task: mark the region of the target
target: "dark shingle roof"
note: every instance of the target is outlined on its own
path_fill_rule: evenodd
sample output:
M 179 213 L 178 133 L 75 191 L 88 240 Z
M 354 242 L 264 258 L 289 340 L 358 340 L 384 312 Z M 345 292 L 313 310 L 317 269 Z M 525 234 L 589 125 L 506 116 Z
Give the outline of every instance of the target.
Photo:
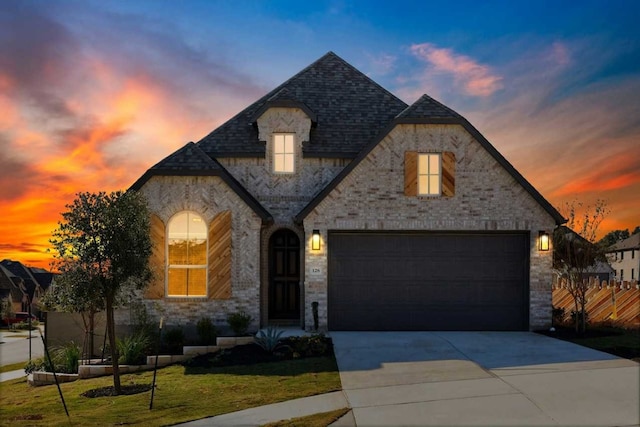
M 245 202 L 250 207 L 265 221 L 269 221 L 273 218 L 268 211 L 230 174 L 226 170 L 218 161 L 205 154 L 194 142 L 190 142 L 152 167 L 129 188 L 138 191 L 152 176 L 218 176 L 230 186 Z
M 609 252 L 634 249 L 640 249 L 640 233 L 636 233 L 628 238 L 611 245 L 608 249 Z
M 39 285 L 28 268 L 24 266 L 21 262 L 4 259 L 0 264 L 11 274 L 10 278 L 16 286 L 24 292 L 28 294 L 29 298 L 32 300 Z
M 405 103 L 383 88 L 332 52 L 330 52 L 273 90 L 198 142 L 199 147 L 208 154 L 214 157 L 245 156 L 264 156 L 265 144 L 258 141 L 257 127 L 253 124 L 257 112 L 269 102 L 292 101 L 303 104 L 317 115 L 317 125 L 312 128 L 310 134 L 310 141 L 303 145 L 303 154 L 308 157 L 322 156 L 331 157 L 355 157 L 358 152 L 378 135 L 392 119 L 407 107 Z
M 51 285 L 53 281 L 55 275 L 53 273 L 47 272 L 34 272 L 32 268 L 31 270 L 34 277 L 40 286 L 43 291 L 46 291 Z
M 414 103 L 399 114 L 396 118 L 396 122 L 401 123 L 407 120 L 413 121 L 417 119 L 440 119 L 440 123 L 442 119 L 457 119 L 462 118 L 458 113 L 427 95 L 424 94 Z

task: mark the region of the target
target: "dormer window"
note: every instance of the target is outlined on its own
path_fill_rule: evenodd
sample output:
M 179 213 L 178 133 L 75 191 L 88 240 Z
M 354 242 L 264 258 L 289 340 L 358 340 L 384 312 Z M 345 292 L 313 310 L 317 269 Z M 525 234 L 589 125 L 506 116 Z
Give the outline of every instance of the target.
M 273 165 L 275 173 L 294 173 L 295 169 L 294 134 L 288 133 L 281 133 L 277 134 L 274 134 Z

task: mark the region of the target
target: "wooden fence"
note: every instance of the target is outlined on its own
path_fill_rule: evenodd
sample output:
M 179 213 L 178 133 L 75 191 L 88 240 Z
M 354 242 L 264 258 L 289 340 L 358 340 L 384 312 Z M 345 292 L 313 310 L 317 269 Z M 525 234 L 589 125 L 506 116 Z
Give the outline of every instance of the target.
M 593 323 L 609 322 L 616 325 L 630 327 L 640 327 L 640 287 L 637 280 L 630 282 L 603 281 L 599 282 L 597 278 L 591 277 L 588 283 L 587 300 L 586 309 L 589 321 Z M 554 308 L 565 308 L 565 321 L 570 320 L 571 312 L 575 310 L 574 301 L 566 288 L 563 279 L 552 285 L 552 303 Z

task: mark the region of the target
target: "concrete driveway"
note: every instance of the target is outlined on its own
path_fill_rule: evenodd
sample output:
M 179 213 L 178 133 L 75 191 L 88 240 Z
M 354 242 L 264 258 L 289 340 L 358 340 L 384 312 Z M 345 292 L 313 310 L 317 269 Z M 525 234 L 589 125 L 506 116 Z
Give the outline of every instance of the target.
M 640 364 L 562 341 L 527 332 L 331 332 L 344 392 L 352 408 L 353 419 L 358 426 L 439 425 L 488 425 L 640 426 Z

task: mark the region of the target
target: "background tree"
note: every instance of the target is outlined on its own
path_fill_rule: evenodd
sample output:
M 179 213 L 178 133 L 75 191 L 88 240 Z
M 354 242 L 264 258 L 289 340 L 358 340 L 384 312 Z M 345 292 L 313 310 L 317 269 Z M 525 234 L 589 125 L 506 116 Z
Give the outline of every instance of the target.
M 640 226 L 636 226 L 630 234 L 629 229 L 621 230 L 615 230 L 611 231 L 604 236 L 598 243 L 606 248 L 627 238 L 640 232 Z
M 575 309 L 575 324 L 576 332 L 586 332 L 586 295 L 588 288 L 588 281 L 585 274 L 600 261 L 606 261 L 605 252 L 605 247 L 596 243 L 596 237 L 600 224 L 608 213 L 605 201 L 597 200 L 594 206 L 587 206 L 585 210 L 580 203 L 573 202 L 566 205 L 563 214 L 568 220 L 566 226 L 558 227 L 554 232 L 554 268 L 566 282 L 567 289 L 574 301 Z M 577 210 L 582 211 L 580 215 L 576 214 Z
M 121 392 L 118 361 L 119 357 L 116 342 L 114 312 L 126 290 L 143 288 L 148 282 L 151 276 L 148 260 L 151 253 L 150 225 L 148 209 L 144 198 L 138 192 L 118 192 L 108 193 L 79 193 L 72 204 L 66 206 L 67 210 L 62 213 L 63 220 L 59 224 L 50 241 L 55 251 L 53 267 L 61 273 L 60 281 L 75 284 L 68 289 L 75 290 L 78 301 L 85 300 L 90 301 L 97 307 L 104 307 L 106 316 L 107 329 L 113 369 L 114 388 L 117 395 Z
M 605 247 L 605 248 L 610 246 L 631 236 L 628 229 L 624 230 L 615 230 L 611 231 L 604 236 L 598 243 Z
M 66 273 L 56 278 L 55 285 L 42 297 L 42 305 L 47 309 L 53 309 L 59 311 L 73 313 L 80 313 L 85 334 L 83 345 L 83 357 L 89 358 L 93 355 L 95 318 L 97 313 L 104 310 L 105 306 L 104 301 L 98 292 L 99 286 L 95 283 L 91 283 L 92 277 L 87 276 L 86 272 L 78 262 L 77 266 L 72 260 L 68 260 L 65 266 L 58 267 Z

